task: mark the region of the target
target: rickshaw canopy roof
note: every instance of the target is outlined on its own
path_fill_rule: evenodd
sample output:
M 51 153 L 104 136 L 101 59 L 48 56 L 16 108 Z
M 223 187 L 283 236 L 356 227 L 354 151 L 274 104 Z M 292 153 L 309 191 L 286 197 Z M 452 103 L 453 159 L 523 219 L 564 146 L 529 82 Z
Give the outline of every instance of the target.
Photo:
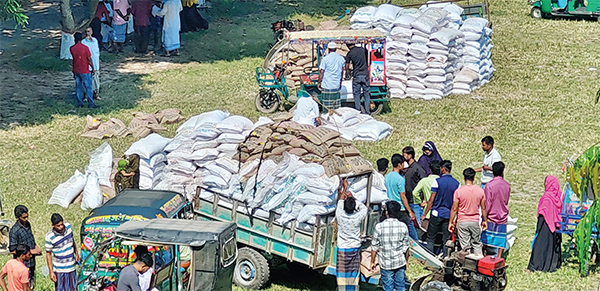
M 126 215 L 140 215 L 147 218 L 154 218 L 158 215 L 169 218 L 176 214 L 181 208 L 187 204 L 186 199 L 180 194 L 172 191 L 146 190 L 128 189 L 123 191 L 100 207 L 91 212 L 90 217 L 121 214 Z
M 332 41 L 336 41 L 344 43 L 350 43 L 361 42 L 365 40 L 385 40 L 385 36 L 383 32 L 373 29 L 368 30 L 332 30 L 310 31 L 289 32 L 286 38 L 291 42 L 308 41 L 315 41 L 319 42 Z
M 210 241 L 218 241 L 221 235 L 236 230 L 236 224 L 229 222 L 201 221 L 196 220 L 170 219 L 161 218 L 141 221 L 128 221 L 119 226 L 115 231 L 116 236 L 126 239 L 161 244 L 170 244 L 185 245 L 195 247 L 199 247 Z

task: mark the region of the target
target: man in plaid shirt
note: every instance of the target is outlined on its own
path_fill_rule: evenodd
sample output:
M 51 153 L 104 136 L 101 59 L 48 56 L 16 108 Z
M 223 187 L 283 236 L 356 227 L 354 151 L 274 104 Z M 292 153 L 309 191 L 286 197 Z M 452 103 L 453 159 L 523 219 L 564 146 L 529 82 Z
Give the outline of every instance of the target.
M 410 243 L 408 229 L 405 223 L 401 222 L 398 218 L 400 214 L 401 208 L 400 204 L 395 201 L 390 201 L 386 203 L 386 214 L 387 218 L 382 222 L 376 225 L 372 241 L 371 270 L 374 270 L 376 266 L 375 259 L 377 257 L 379 261 L 382 282 L 384 291 L 402 291 L 406 290 L 405 281 L 405 274 L 408 258 L 408 250 Z

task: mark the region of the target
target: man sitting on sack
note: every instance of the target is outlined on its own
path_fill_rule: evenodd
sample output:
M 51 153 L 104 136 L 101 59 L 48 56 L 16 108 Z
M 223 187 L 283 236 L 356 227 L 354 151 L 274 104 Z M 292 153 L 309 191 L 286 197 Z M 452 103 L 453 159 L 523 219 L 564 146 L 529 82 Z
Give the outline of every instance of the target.
M 329 53 L 321 61 L 319 68 L 320 69 L 319 73 L 318 86 L 321 91 L 323 104 L 326 110 L 338 109 L 341 105 L 340 94 L 342 79 L 342 74 L 345 64 L 345 58 L 342 56 L 336 53 L 337 45 L 336 43 L 332 41 L 327 46 Z
M 320 111 L 317 103 L 313 97 L 307 95 L 305 96 L 300 96 L 300 97 L 296 104 L 292 120 L 300 124 L 303 124 L 315 126 L 321 126 L 321 121 L 319 115 Z

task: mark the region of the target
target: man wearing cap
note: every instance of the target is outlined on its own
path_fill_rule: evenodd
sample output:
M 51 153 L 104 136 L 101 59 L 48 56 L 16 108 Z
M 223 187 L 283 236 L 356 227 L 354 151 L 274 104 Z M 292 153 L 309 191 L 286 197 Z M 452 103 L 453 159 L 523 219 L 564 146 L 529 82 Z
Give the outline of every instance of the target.
M 336 53 L 337 46 L 335 42 L 330 42 L 327 46 L 329 53 L 321 61 L 319 75 L 318 87 L 321 88 L 323 104 L 327 109 L 336 109 L 341 106 L 340 93 L 342 78 L 342 74 L 345 63 L 345 58 L 342 56 Z

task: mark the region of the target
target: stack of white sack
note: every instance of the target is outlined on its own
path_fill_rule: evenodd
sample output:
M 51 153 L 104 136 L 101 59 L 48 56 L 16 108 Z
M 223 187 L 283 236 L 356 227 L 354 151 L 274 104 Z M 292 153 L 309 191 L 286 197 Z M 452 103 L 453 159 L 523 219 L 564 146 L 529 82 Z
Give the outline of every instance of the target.
M 140 189 L 152 189 L 154 185 L 158 184 L 164 178 L 165 174 L 164 174 L 167 163 L 167 159 L 165 153 L 161 151 L 161 152 L 155 154 L 148 159 L 140 159 L 140 163 L 139 167 L 140 175 L 139 185 Z
M 458 29 L 442 28 L 440 30 L 432 34 L 428 43 L 429 52 L 427 60 L 427 67 L 425 71 L 426 76 L 423 81 L 424 88 L 423 95 L 424 100 L 440 99 L 450 94 L 452 90 L 455 76 L 461 69 L 463 65 L 461 58 L 464 52 L 464 35 Z M 431 8 L 427 11 L 431 11 L 435 8 Z
M 377 8 L 372 6 L 366 6 L 356 10 L 350 19 L 351 25 L 351 30 L 362 30 L 369 29 L 373 28 L 372 21 L 372 16 L 376 13 Z
M 404 98 L 406 90 L 408 58 L 408 51 L 412 36 L 411 24 L 421 13 L 416 9 L 412 8 L 401 10 L 398 16 L 394 21 L 394 26 L 390 33 L 390 37 L 387 39 L 386 46 L 387 53 L 386 56 L 386 65 L 387 83 L 391 98 Z
M 383 139 L 392 134 L 393 128 L 388 124 L 382 121 L 378 121 L 369 115 L 362 114 L 356 109 L 348 107 L 344 107 L 336 109 L 336 113 L 330 115 L 326 113 L 321 116 L 322 126 L 334 130 L 339 131 L 341 136 L 347 140 L 370 141 L 378 141 Z
M 425 83 L 427 82 L 431 84 L 440 81 L 442 77 L 435 75 L 428 75 L 432 73 L 438 73 L 438 68 L 428 68 L 428 61 L 430 56 L 428 44 L 430 41 L 431 35 L 439 30 L 445 22 L 445 17 L 448 13 L 444 10 L 436 8 L 430 8 L 423 12 L 411 24 L 411 28 L 412 34 L 408 52 L 407 80 L 406 96 L 416 99 L 425 99 L 426 89 Z
M 455 77 L 453 85 L 452 94 L 469 94 L 474 90 L 479 87 L 479 76 L 478 72 L 471 68 L 463 66 L 459 73 Z
M 388 36 L 394 25 L 394 22 L 398 14 L 401 12 L 402 8 L 394 5 L 388 4 L 381 4 L 372 16 L 372 23 L 375 28 L 376 29 L 382 32 Z
M 166 166 L 166 158 L 163 152 L 164 149 L 171 139 L 163 137 L 158 134 L 154 133 L 133 143 L 125 153 L 127 155 L 137 154 L 140 158 L 139 171 L 140 169 L 140 182 L 139 180 L 140 189 L 152 189 L 155 182 L 160 179 L 163 175 L 164 170 Z
M 439 8 L 444 10 L 449 13 L 446 18 L 448 22 L 444 27 L 454 29 L 459 29 L 462 23 L 462 14 L 464 10 L 462 7 L 456 4 L 448 2 L 429 1 L 429 3 L 423 5 L 418 9 L 421 11 L 425 11 L 431 8 Z
M 464 21 L 460 29 L 465 34 L 465 55 L 463 58 L 464 66 L 474 71 L 478 72 L 479 82 L 478 87 L 488 84 L 495 70 L 491 60 L 491 49 L 493 46 L 491 43 L 491 38 L 492 30 L 486 26 L 488 23 L 487 19 L 475 17 L 476 18 L 469 18 Z
M 114 187 L 110 181 L 110 177 L 112 169 L 113 155 L 111 146 L 105 142 L 95 150 L 88 153 L 91 159 L 83 175 L 79 170 L 75 170 L 75 174 L 65 182 L 59 185 L 54 189 L 51 197 L 47 204 L 58 204 L 66 209 L 70 204 L 79 194 L 83 192 L 81 207 L 84 210 L 90 210 L 100 207 L 104 201 L 102 186 L 109 188 Z
M 372 181 L 370 203 L 381 203 L 388 200 L 387 194 L 385 186 L 385 177 L 381 174 L 377 172 L 373 172 Z M 349 185 L 351 185 L 348 189 L 356 199 L 365 204 L 367 196 L 367 191 L 368 179 L 365 175 L 361 177 L 357 177 L 349 180 Z
M 153 180 L 153 188 L 176 191 L 185 194 L 190 197 L 194 194 L 196 186 L 202 186 L 216 192 L 227 191 L 231 175 L 237 171 L 237 163 L 230 159 L 236 151 L 239 144 L 244 141 L 254 125 L 248 118 L 241 116 L 231 116 L 226 112 L 216 110 L 200 114 L 192 118 L 178 128 L 176 137 L 165 147 L 167 165 L 164 169 L 162 178 Z

